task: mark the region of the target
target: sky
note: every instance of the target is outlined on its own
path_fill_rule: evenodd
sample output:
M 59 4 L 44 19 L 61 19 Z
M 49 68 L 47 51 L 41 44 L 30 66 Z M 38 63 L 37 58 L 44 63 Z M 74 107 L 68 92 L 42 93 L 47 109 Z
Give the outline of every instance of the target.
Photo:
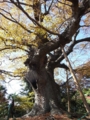
M 5 84 L 5 86 L 7 89 L 7 93 L 10 94 L 16 93 L 14 94 L 19 94 L 22 88 L 21 84 L 21 80 L 13 80 L 9 83 Z M 7 81 L 8 83 L 8 80 Z
M 21 68 L 18 66 L 22 66 L 25 67 L 23 63 L 21 61 L 21 63 L 17 61 L 14 61 L 12 60 L 18 56 L 19 57 L 26 54 L 25 53 L 25 52 L 20 51 L 18 52 L 14 52 L 10 54 L 5 53 L 7 54 L 3 55 L 5 56 L 1 58 L 3 59 L 0 59 L 0 61 L 3 63 L 0 65 L 0 69 L 3 70 L 9 71 L 12 72 L 16 69 L 14 68 Z M 10 94 L 14 93 L 18 94 L 22 88 L 21 84 L 22 82 L 23 81 L 19 79 L 21 78 L 16 78 L 7 76 L 5 77 L 5 81 L 4 85 L 7 89 L 7 93 Z

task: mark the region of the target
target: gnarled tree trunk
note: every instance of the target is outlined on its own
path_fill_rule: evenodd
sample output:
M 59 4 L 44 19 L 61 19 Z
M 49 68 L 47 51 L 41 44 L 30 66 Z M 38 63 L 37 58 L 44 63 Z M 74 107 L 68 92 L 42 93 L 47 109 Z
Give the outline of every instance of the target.
M 36 52 L 35 50 L 32 58 L 31 55 L 28 60 L 24 63 L 29 66 L 29 71 L 26 76 L 26 80 L 28 80 L 28 81 L 31 85 L 34 91 L 35 95 L 35 102 L 33 107 L 31 111 L 28 115 L 32 116 L 37 115 L 44 113 L 51 112 L 51 114 L 58 113 L 56 114 L 60 114 L 64 111 L 60 110 L 60 91 L 59 86 L 55 83 L 53 73 L 53 69 L 49 70 L 45 68 L 46 64 L 45 59 L 46 61 L 46 57 L 41 57 L 40 59 L 39 55 L 35 55 L 35 51 Z

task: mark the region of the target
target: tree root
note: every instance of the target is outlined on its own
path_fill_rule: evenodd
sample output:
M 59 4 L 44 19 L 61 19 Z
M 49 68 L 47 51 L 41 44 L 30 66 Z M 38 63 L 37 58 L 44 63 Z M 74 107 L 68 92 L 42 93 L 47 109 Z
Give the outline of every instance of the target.
M 21 117 L 23 118 L 32 117 L 42 115 L 47 113 L 50 112 L 50 114 L 51 116 L 56 115 L 61 115 L 65 113 L 61 110 L 59 109 L 53 109 L 49 111 L 41 110 L 39 109 L 33 108 L 29 113 L 24 115 L 24 116 Z

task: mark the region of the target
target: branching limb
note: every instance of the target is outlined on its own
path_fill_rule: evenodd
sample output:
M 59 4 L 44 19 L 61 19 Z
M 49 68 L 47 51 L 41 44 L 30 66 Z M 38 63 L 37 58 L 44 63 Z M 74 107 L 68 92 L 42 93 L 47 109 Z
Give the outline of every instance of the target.
M 85 39 L 80 39 L 76 41 L 75 38 L 73 42 L 72 40 L 72 44 L 71 44 L 66 52 L 67 56 L 68 55 L 72 52 L 75 45 L 81 42 L 90 42 L 90 38 L 83 38 Z M 63 53 L 55 62 L 56 65 L 61 62 L 64 58 L 64 57 Z
M 54 63 L 58 58 L 60 56 L 61 56 L 62 53 L 60 47 L 58 48 L 57 49 L 52 52 L 54 53 L 48 53 L 49 57 L 48 55 L 48 65 L 49 63 L 50 62 Z
M 26 52 L 30 52 L 28 50 L 21 48 L 23 47 L 16 46 L 12 46 L 8 45 L 7 48 L 5 45 L 5 48 L 0 48 L 0 52 L 1 51 L 12 49 L 15 50 L 16 49 L 20 49 Z
M 22 77 L 23 73 L 20 74 L 22 75 L 14 75 L 14 73 L 9 71 L 3 70 L 0 69 L 0 74 L 5 74 L 12 77 Z
M 64 64 L 58 64 L 54 67 L 58 67 L 63 68 L 67 70 L 69 70 L 68 66 Z
M 52 1 L 48 9 L 48 14 L 50 10 L 54 0 L 52 0 Z
M 72 7 L 72 5 L 70 5 L 64 2 L 62 2 L 58 0 L 56 0 L 60 3 L 66 5 L 70 7 Z
M 29 29 L 26 28 L 25 26 L 18 22 L 17 20 L 10 14 L 11 13 L 5 10 L 0 8 L 0 10 L 4 11 L 2 12 L 2 13 L 0 12 L 1 15 L 5 18 L 10 21 L 13 22 L 19 25 L 20 27 L 22 27 L 24 30 L 26 30 L 27 32 L 32 33 Z M 9 17 L 7 15 L 3 14 L 3 12 L 7 13 L 9 16 L 11 16 Z M 11 18 L 10 17 L 11 17 Z
M 10 0 L 13 4 L 23 12 L 29 19 L 30 20 L 36 25 L 38 25 L 38 26 L 46 31 L 51 34 L 55 35 L 59 35 L 59 34 L 52 31 L 46 28 L 40 24 L 27 13 L 21 5 L 18 6 L 17 3 L 12 0 Z
M 72 37 L 77 30 L 78 30 L 80 26 L 79 27 L 79 23 L 81 19 L 81 18 L 85 13 L 89 7 L 88 2 L 88 0 L 84 1 L 86 0 L 84 0 L 83 7 L 79 7 L 78 0 L 66 0 L 72 2 L 73 4 L 72 10 L 73 12 L 72 16 L 69 20 L 68 22 L 67 20 L 68 24 L 65 30 L 62 35 L 65 36 L 66 36 L 66 38 L 72 39 Z

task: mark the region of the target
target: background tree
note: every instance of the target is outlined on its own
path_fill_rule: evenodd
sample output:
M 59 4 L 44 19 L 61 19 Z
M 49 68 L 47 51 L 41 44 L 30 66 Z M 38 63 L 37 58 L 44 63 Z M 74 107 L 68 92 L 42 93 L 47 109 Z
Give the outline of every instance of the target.
M 54 69 L 58 67 L 68 69 L 67 65 L 62 63 L 62 60 L 64 60 L 64 55 L 61 49 L 64 48 L 67 56 L 72 52 L 73 52 L 74 46 L 79 43 L 87 41 L 90 42 L 90 38 L 86 36 L 85 38 L 80 38 L 77 40 L 76 38 L 83 27 L 90 24 L 88 19 L 89 15 L 89 0 L 84 0 L 80 2 L 77 0 L 51 0 L 47 1 L 41 0 L 36 0 L 32 1 L 26 0 L 22 2 L 18 0 L 14 1 L 15 0 L 4 0 L 6 1 L 1 0 L 0 4 L 1 24 L 2 22 L 0 35 L 1 45 L 0 50 L 2 55 L 3 55 L 3 51 L 7 54 L 11 52 L 12 53 L 17 50 L 19 53 L 21 49 L 27 52 L 28 57 L 25 62 L 24 62 L 27 67 L 28 65 L 28 72 L 26 75 L 26 79 L 31 85 L 34 91 L 35 95 L 35 102 L 32 111 L 27 115 L 36 115 L 48 112 L 50 111 L 53 115 L 55 113 L 62 114 L 63 112 L 64 111 L 60 109 L 60 101 L 61 103 L 59 86 L 55 83 L 54 78 Z M 15 64 L 19 72 L 19 75 L 25 75 L 25 69 L 22 68 L 26 66 L 20 65 L 18 66 L 16 62 Z M 21 59 L 21 62 L 25 60 L 26 56 L 22 54 L 18 57 Z M 80 24 L 81 21 L 83 16 L 85 16 L 85 20 L 84 25 Z M 86 107 L 88 111 L 89 112 L 90 112 L 88 107 Z M 14 71 L 14 75 L 18 74 Z M 16 57 L 14 57 L 14 60 L 16 60 Z
M 14 118 L 23 116 L 25 114 L 32 109 L 32 107 L 34 103 L 34 93 L 28 90 L 25 89 L 27 89 L 27 85 L 23 84 L 23 88 L 19 94 L 8 94 L 5 87 L 1 84 L 0 87 L 0 118 L 2 119 L 8 119 L 12 117 L 12 113 Z M 11 106 L 12 102 L 13 102 L 12 99 L 13 97 L 14 102 L 14 106 Z M 3 83 L 4 85 L 4 82 Z M 6 117 L 7 115 L 7 118 Z
M 7 113 L 7 104 L 8 102 L 5 96 L 6 94 L 6 89 L 0 82 L 0 118 L 5 116 Z

